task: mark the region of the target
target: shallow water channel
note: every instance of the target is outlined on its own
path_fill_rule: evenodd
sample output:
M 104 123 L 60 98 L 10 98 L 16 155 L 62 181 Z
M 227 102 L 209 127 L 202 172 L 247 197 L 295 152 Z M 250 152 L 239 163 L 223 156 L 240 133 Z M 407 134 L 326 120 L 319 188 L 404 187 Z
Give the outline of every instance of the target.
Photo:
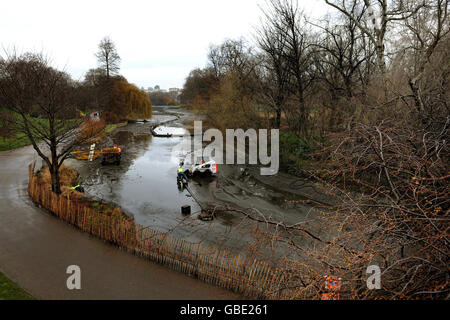
M 189 124 L 196 117 L 183 109 L 154 107 L 153 118 L 147 123 L 133 123 L 116 129 L 105 144 L 115 144 L 123 147 L 122 161 L 120 165 L 101 165 L 101 159 L 90 162 L 72 159 L 68 163 L 80 172 L 86 194 L 120 206 L 123 210 L 134 217 L 137 223 L 194 242 L 201 242 L 238 251 L 245 251 L 253 241 L 256 223 L 245 219 L 242 215 L 226 213 L 218 215 L 212 222 L 201 221 L 197 217 L 201 208 L 188 191 L 178 189 L 176 179 L 178 164 L 180 159 L 174 149 L 183 140 L 181 136 L 190 129 Z M 243 208 L 258 208 L 263 214 L 294 223 L 310 218 L 310 207 L 287 207 L 282 204 L 287 195 L 258 184 L 247 176 L 242 174 L 242 168 L 235 166 L 219 166 L 219 173 L 217 177 L 202 178 L 189 181 L 189 187 L 195 197 L 202 202 L 230 204 Z M 171 134 L 171 137 L 153 137 L 150 130 L 157 123 L 166 123 L 154 130 L 159 134 Z M 184 205 L 191 205 L 191 216 L 182 216 L 180 208 Z

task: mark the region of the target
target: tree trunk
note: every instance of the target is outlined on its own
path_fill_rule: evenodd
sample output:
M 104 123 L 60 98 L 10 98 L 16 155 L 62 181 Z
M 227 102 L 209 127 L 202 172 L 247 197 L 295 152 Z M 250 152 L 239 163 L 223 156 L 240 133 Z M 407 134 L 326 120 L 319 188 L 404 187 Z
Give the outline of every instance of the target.
M 382 43 L 378 43 L 376 47 L 377 57 L 377 62 L 379 70 L 384 78 L 386 74 L 386 65 L 384 51 L 384 46 Z
M 58 165 L 52 164 L 52 167 L 50 168 L 49 169 L 51 175 L 52 185 L 52 191 L 57 194 L 61 194 L 60 180 L 59 173 L 59 167 L 56 166 Z
M 281 109 L 277 109 L 276 112 L 276 121 L 275 125 L 277 129 L 279 129 L 281 124 Z
M 106 55 L 106 63 L 105 61 L 106 67 L 106 77 L 108 81 L 110 77 L 109 70 L 109 62 L 108 55 Z
M 303 88 L 299 93 L 299 112 L 298 125 L 299 133 L 302 137 L 306 137 L 308 132 L 307 127 L 307 117 L 303 92 Z
M 416 108 L 419 114 L 422 115 L 425 113 L 425 109 L 423 101 L 421 96 L 419 86 L 418 88 L 417 81 L 418 77 L 409 80 L 409 85 L 413 94 Z

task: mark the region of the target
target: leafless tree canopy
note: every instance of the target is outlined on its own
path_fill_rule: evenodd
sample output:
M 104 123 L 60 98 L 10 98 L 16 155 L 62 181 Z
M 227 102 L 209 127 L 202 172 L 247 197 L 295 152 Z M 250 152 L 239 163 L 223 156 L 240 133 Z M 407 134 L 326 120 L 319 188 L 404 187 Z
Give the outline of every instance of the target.
M 119 72 L 120 68 L 120 63 L 121 59 L 116 50 L 114 42 L 108 37 L 104 37 L 99 44 L 99 49 L 96 55 L 99 65 L 105 72 L 108 79 L 113 75 L 115 75 Z

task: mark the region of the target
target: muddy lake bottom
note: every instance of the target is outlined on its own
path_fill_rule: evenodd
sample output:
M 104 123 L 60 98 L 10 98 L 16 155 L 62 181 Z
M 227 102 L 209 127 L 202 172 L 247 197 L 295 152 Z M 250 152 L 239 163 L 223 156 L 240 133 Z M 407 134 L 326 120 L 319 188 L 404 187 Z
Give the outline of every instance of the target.
M 134 217 L 136 223 L 189 241 L 227 249 L 247 255 L 255 253 L 255 244 L 261 242 L 254 236 L 263 232 L 272 232 L 271 227 L 252 221 L 237 213 L 219 213 L 213 221 L 203 221 L 197 218 L 202 209 L 191 195 L 203 203 L 218 205 L 228 205 L 242 209 L 255 208 L 267 217 L 290 224 L 313 219 L 311 207 L 300 205 L 286 205 L 286 199 L 292 200 L 298 198 L 261 184 L 244 173 L 243 166 L 231 165 L 219 165 L 219 172 L 217 176 L 192 179 L 188 184 L 192 195 L 185 189 L 181 191 L 177 186 L 176 177 L 180 156 L 176 148 L 183 140 L 182 134 L 191 129 L 188 124 L 198 116 L 179 108 L 154 107 L 152 119 L 147 122 L 132 123 L 117 129 L 104 142 L 105 146 L 113 144 L 124 148 L 120 165 L 101 165 L 100 158 L 90 162 L 81 160 L 69 159 L 67 163 L 79 172 L 86 195 L 121 207 L 125 212 Z M 171 133 L 172 137 L 153 137 L 150 129 L 159 123 L 164 123 L 159 129 L 158 133 Z M 185 216 L 180 213 L 183 205 L 191 205 L 191 215 Z M 262 248 L 267 255 L 280 256 L 272 251 Z

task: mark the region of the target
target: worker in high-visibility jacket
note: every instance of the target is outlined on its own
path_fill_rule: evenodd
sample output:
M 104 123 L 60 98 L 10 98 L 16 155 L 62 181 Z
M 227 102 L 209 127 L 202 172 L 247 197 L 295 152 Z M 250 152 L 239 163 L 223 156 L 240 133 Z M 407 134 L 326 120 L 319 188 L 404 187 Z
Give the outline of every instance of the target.
M 184 177 L 187 182 L 188 180 L 188 178 L 182 167 L 180 166 L 178 169 L 178 176 L 181 177 L 179 178 Z
M 72 190 L 78 191 L 79 192 L 84 193 L 84 188 L 82 186 L 78 185 L 75 186 L 70 188 Z

